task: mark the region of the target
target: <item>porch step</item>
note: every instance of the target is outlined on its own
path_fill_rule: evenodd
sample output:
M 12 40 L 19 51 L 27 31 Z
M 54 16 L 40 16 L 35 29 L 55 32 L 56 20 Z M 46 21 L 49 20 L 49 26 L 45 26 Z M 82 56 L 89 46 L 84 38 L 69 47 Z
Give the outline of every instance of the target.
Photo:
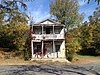
M 61 62 L 72 63 L 65 58 L 37 58 L 33 59 L 35 58 L 31 59 L 31 61 L 35 61 L 33 60 L 40 61 L 46 61 L 57 62 Z

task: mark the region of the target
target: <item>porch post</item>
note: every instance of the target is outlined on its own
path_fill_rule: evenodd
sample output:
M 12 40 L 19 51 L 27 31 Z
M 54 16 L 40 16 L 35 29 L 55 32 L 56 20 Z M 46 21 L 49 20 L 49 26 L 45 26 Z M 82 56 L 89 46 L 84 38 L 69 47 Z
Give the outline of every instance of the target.
M 54 24 L 53 27 L 53 36 L 55 34 L 54 31 Z
M 53 56 L 55 56 L 54 51 L 55 53 L 55 48 L 54 37 L 54 33 L 55 35 L 54 30 L 54 24 L 53 27 Z
M 53 40 L 53 55 L 55 58 L 55 53 L 54 55 L 55 50 L 55 46 L 54 39 Z
M 43 40 L 42 41 L 42 59 L 43 57 L 43 47 L 44 45 Z M 44 40 L 43 35 L 43 24 L 42 26 L 42 40 L 43 38 Z
M 31 44 L 32 56 L 32 60 L 34 58 L 34 54 L 32 53 L 34 53 L 33 42 L 31 39 Z
M 42 41 L 42 59 L 43 57 L 43 45 L 44 47 L 43 39 Z
M 43 24 L 42 26 L 42 36 L 43 34 Z

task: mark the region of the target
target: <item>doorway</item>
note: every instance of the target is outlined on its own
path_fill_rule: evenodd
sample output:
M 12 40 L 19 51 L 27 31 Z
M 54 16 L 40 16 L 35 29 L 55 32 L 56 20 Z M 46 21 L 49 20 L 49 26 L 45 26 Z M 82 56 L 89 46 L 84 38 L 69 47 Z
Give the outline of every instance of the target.
M 50 34 L 50 28 L 46 28 L 46 34 Z

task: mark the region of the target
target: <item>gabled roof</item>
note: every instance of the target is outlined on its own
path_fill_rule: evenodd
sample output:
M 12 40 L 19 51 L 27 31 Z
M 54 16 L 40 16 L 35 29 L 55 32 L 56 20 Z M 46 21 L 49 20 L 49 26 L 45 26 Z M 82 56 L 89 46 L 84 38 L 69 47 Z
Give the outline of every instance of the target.
M 47 19 L 45 20 L 44 20 L 33 25 L 37 26 L 36 25 L 38 26 L 43 25 L 48 25 L 49 26 L 54 25 L 61 26 L 65 26 L 59 22 L 55 21 L 56 20 Z
M 39 24 L 40 24 L 47 21 L 51 22 L 55 24 L 61 24 L 61 23 L 51 19 L 47 19 L 45 20 L 44 20 L 38 23 Z

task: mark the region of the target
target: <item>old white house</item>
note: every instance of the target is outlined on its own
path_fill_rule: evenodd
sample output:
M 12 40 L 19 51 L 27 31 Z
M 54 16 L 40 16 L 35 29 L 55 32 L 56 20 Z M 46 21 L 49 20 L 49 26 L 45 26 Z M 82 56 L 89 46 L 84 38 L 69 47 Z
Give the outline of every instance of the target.
M 32 28 L 32 37 L 33 39 L 31 41 L 32 55 L 32 59 L 37 58 L 64 58 L 65 56 L 65 40 L 64 33 L 65 35 L 64 30 L 64 25 L 60 23 L 53 20 L 47 19 L 43 21 L 33 25 Z

